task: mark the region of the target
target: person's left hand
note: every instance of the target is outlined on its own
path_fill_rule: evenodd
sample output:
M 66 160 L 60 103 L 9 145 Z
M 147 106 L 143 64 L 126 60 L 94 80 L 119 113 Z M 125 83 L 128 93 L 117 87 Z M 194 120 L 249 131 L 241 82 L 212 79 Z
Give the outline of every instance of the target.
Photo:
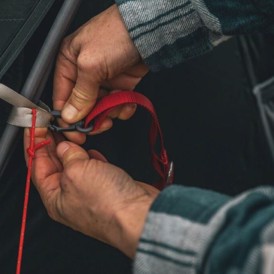
M 55 110 L 60 110 L 63 118 L 58 121 L 62 127 L 77 122 L 82 119 L 93 109 L 96 104 L 98 99 L 116 90 L 133 90 L 136 86 L 146 74 L 148 70 L 130 36 L 116 4 L 114 4 L 96 16 L 91 19 L 70 35 L 64 39 L 59 51 L 56 62 L 54 77 L 53 94 L 53 106 Z M 113 123 L 112 119 L 118 118 L 124 120 L 129 119 L 135 112 L 136 108 L 136 104 L 125 104 L 113 109 L 102 122 L 99 128 L 90 134 L 97 134 L 103 132 L 111 128 Z M 82 144 L 86 139 L 86 135 L 79 132 L 65 132 L 67 138 L 75 143 Z
M 36 142 L 40 142 L 46 139 L 51 139 L 51 144 L 40 149 L 36 153 L 33 163 L 33 169 L 32 178 L 34 183 L 51 218 L 74 229 L 111 245 L 119 249 L 127 255 L 133 258 L 136 248 L 145 220 L 148 211 L 151 204 L 158 194 L 158 190 L 146 184 L 135 181 L 124 171 L 117 167 L 108 163 L 104 157 L 98 151 L 93 151 L 87 152 L 77 145 L 67 141 L 61 142 L 57 145 L 51 134 L 45 129 L 36 129 Z M 24 143 L 26 149 L 29 145 L 29 130 L 26 129 Z M 26 153 L 25 157 L 27 161 L 28 156 Z

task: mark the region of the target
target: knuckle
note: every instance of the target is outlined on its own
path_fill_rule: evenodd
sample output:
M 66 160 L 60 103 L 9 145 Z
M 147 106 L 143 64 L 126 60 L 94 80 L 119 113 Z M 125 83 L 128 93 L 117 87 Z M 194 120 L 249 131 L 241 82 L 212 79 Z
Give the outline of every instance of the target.
M 48 216 L 53 220 L 59 222 L 63 222 L 61 221 L 65 219 L 65 208 L 62 202 L 62 200 L 60 197 L 58 200 L 57 196 L 55 199 L 47 199 L 45 205 Z
M 65 174 L 67 181 L 69 181 L 71 183 L 75 182 L 77 177 L 77 172 L 75 171 L 76 169 L 77 168 L 78 171 L 78 168 L 77 167 L 74 168 L 75 165 L 72 165 L 65 170 Z
M 61 50 L 63 50 L 69 47 L 71 39 L 68 35 L 67 37 L 64 38 L 61 43 L 61 48 L 60 46 Z
M 107 62 L 105 57 L 104 56 L 99 54 L 95 56 L 94 54 L 90 54 L 90 51 L 84 50 L 83 49 L 77 58 L 77 63 L 79 71 L 92 73 L 92 77 L 96 80 L 103 79 L 107 79 L 109 78 L 109 74 Z
M 136 107 L 137 108 L 135 104 L 128 104 L 124 106 L 121 110 L 119 114 L 118 118 L 122 120 L 126 120 L 132 117 L 136 111 Z
M 92 173 L 97 171 L 101 169 L 101 162 L 93 158 L 92 157 L 89 161 L 89 165 L 88 165 L 87 169 L 89 169 Z
M 55 221 L 58 221 L 57 214 L 52 210 L 48 208 L 47 209 L 47 213 L 50 218 Z
M 79 70 L 86 71 L 84 70 L 91 71 L 96 70 L 98 66 L 99 63 L 98 58 L 90 56 L 89 52 L 85 51 L 82 51 L 79 55 L 77 59 L 77 62 Z
M 57 58 L 63 60 L 61 59 L 67 60 L 74 63 L 76 62 L 78 54 L 79 54 L 79 47 L 75 38 L 71 36 L 67 36 L 69 37 L 66 37 L 62 40 L 58 56 Z
M 71 101 L 75 104 L 82 106 L 84 104 L 88 104 L 89 102 L 89 101 L 93 99 L 92 93 L 83 89 L 80 88 L 76 86 L 76 87 L 73 88 L 71 96 Z
M 57 211 L 55 207 L 51 206 L 47 206 L 46 208 L 48 216 L 52 219 L 52 220 L 57 221 L 59 220 Z
M 76 184 L 78 180 L 79 182 L 79 176 L 83 173 L 83 169 L 85 166 L 85 162 L 87 161 L 73 161 L 65 168 L 64 173 L 64 180 L 62 180 L 62 184 L 68 186 L 69 186 Z

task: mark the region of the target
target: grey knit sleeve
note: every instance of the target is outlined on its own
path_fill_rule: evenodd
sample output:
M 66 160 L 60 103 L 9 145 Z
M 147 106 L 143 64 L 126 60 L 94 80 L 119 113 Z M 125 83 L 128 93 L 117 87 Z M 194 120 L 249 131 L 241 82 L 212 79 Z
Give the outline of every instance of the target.
M 194 188 L 181 187 L 174 185 L 164 190 L 157 198 L 150 209 L 137 251 L 134 264 L 134 274 L 150 274 L 154 273 L 161 274 L 196 274 L 200 273 L 215 274 L 273 274 L 274 264 L 274 223 L 273 219 L 274 203 L 274 189 L 270 187 L 263 187 L 251 190 L 233 198 L 210 191 Z
M 243 4 L 237 0 L 224 1 L 214 0 L 116 0 L 119 9 L 130 35 L 132 38 L 142 57 L 151 69 L 155 71 L 171 67 L 186 60 L 200 55 L 210 50 L 221 42 L 227 39 L 228 36 L 256 31 L 266 31 L 270 25 L 274 25 L 272 17 L 265 14 L 263 11 L 270 7 L 273 12 L 274 9 L 273 0 L 268 0 L 268 4 L 258 6 L 255 2 L 259 0 L 248 0 Z

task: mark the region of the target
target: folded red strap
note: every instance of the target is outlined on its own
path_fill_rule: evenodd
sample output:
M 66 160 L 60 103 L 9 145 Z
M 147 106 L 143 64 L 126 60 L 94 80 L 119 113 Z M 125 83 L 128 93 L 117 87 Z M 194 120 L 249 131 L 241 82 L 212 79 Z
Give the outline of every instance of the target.
M 133 91 L 116 91 L 108 95 L 99 100 L 94 109 L 88 115 L 85 120 L 85 128 L 93 121 L 94 125 L 94 130 L 98 129 L 111 110 L 115 107 L 130 103 L 136 104 L 146 109 L 151 114 L 152 120 L 149 135 L 149 140 L 151 151 L 152 159 L 152 163 L 155 169 L 161 177 L 161 182 L 156 186 L 161 189 L 169 184 L 173 183 L 173 164 L 169 162 L 166 150 L 165 150 L 162 132 L 160 126 L 156 112 L 151 102 L 148 98 L 141 94 Z M 155 147 L 158 136 L 160 143 L 160 151 L 158 154 Z

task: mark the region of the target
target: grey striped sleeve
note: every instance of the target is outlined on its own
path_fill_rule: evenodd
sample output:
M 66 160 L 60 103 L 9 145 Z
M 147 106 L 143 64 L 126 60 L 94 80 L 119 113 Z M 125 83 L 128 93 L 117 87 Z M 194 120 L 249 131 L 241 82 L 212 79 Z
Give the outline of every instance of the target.
M 219 206 L 223 204 L 227 201 L 228 197 L 221 195 L 216 196 L 213 192 L 205 191 L 203 196 L 199 197 L 200 195 L 196 196 L 195 189 L 173 186 L 163 191 L 154 204 L 148 216 L 142 237 L 141 237 L 135 262 L 134 274 L 167 274 L 165 273 L 173 274 L 182 273 L 191 274 L 196 272 L 201 262 L 201 257 L 205 248 L 213 234 L 223 221 L 220 215 L 210 221 L 210 218 Z M 187 217 L 189 213 L 194 214 L 196 212 L 204 215 L 199 221 L 195 221 L 191 218 Z M 193 202 L 196 198 L 199 199 L 194 206 Z M 187 203 L 192 199 L 192 203 Z M 204 208 L 205 212 L 200 211 Z
M 210 50 L 221 42 L 227 39 L 232 35 L 237 35 L 257 32 L 266 33 L 274 33 L 274 22 L 273 18 L 274 10 L 274 0 L 247 0 L 243 1 L 235 0 L 224 1 L 216 0 L 115 0 L 118 6 L 130 35 L 144 60 L 152 70 L 158 70 L 171 67 L 188 59 L 201 55 Z
M 221 25 L 219 21 L 206 7 L 203 1 L 199 0 L 143 0 L 116 0 L 126 25 L 131 36 L 142 57 L 148 64 L 152 70 L 159 70 L 167 67 L 171 67 L 185 60 L 201 54 L 207 51 L 224 39 L 222 34 Z
M 216 193 L 199 189 L 172 186 L 163 191 L 154 203 L 148 216 L 138 248 L 134 266 L 134 274 L 175 274 L 179 273 L 190 274 L 202 273 L 219 274 L 269 274 L 273 273 L 274 265 L 274 223 L 273 219 L 274 205 L 274 189 L 269 187 L 259 188 L 245 193 L 233 199 Z

